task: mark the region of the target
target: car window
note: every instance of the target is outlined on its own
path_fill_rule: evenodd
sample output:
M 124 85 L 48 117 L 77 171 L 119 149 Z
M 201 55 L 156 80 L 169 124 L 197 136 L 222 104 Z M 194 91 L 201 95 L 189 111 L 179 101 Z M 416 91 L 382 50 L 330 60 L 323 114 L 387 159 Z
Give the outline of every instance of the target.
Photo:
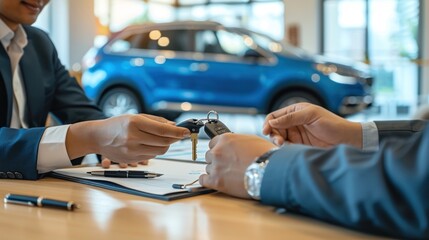
M 195 34 L 195 49 L 197 52 L 210 53 L 225 53 L 225 52 L 220 45 L 215 32 L 211 30 L 200 30 L 202 31 L 197 31 Z
M 153 31 L 148 31 L 137 33 L 132 34 L 126 37 L 115 40 L 110 46 L 110 50 L 113 52 L 124 52 L 128 51 L 132 49 L 155 50 L 161 50 L 184 51 L 190 51 L 190 32 L 186 30 L 167 30 L 163 31 L 155 30 L 151 30 Z
M 309 57 L 308 53 L 301 49 L 290 45 L 288 43 L 280 42 L 274 40 L 264 35 L 257 33 L 253 32 L 249 32 L 249 34 L 254 40 L 258 45 L 267 51 L 276 52 L 281 52 L 286 55 L 290 56 L 301 57 Z
M 156 40 L 158 44 L 153 44 L 153 48 L 150 49 L 153 49 L 165 50 L 180 51 L 190 51 L 190 37 L 191 31 L 187 30 L 183 30 L 179 29 L 180 30 L 170 30 L 160 31 L 160 38 Z
M 232 32 L 225 31 L 223 30 L 219 30 L 216 34 L 221 48 L 225 53 L 242 57 L 243 56 L 244 56 L 247 51 L 250 50 L 249 43 L 245 41 L 245 39 L 243 35 Z

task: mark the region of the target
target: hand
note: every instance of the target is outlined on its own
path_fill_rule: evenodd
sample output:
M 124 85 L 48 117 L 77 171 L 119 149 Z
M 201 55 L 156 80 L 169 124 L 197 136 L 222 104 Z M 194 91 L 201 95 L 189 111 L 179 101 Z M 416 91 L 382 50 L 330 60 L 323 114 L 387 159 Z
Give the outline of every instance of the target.
M 70 125 L 66 138 L 66 146 L 70 159 L 73 159 L 87 154 L 94 153 L 100 154 L 115 162 L 127 164 L 131 164 L 154 158 L 165 153 L 171 144 L 184 138 L 190 136 L 190 131 L 185 128 L 175 126 L 174 122 L 169 121 L 163 118 L 144 114 L 137 114 L 135 115 L 123 115 L 102 120 L 82 122 Z
M 307 103 L 298 103 L 286 107 L 273 112 L 267 115 L 263 128 L 263 134 L 269 135 L 275 144 L 280 145 L 286 142 L 322 147 L 328 147 L 340 144 L 348 144 L 362 149 L 362 131 L 361 124 L 349 121 L 338 116 L 328 111 L 321 107 Z
M 244 186 L 244 175 L 247 168 L 255 159 L 270 150 L 276 147 L 274 144 L 264 139 L 256 136 L 226 133 L 213 138 L 210 142 L 209 145 L 210 150 L 205 154 L 207 164 L 206 169 L 207 174 L 201 175 L 199 180 L 201 185 L 210 188 L 223 192 L 230 195 L 242 198 L 250 198 Z

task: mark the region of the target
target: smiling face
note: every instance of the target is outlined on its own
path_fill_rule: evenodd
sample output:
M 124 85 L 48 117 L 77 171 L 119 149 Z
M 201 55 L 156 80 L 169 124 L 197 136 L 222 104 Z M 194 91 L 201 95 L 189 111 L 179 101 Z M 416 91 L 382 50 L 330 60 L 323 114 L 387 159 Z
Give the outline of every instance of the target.
M 50 1 L 48 0 L 0 0 L 0 17 L 6 24 L 10 28 L 13 30 L 17 29 L 19 24 L 29 25 L 34 23 L 46 4 Z

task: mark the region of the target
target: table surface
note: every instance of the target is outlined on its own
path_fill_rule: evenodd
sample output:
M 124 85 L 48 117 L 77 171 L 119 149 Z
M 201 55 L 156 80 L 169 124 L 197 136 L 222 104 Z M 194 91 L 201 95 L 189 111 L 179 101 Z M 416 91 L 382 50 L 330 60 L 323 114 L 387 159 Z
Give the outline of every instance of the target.
M 10 180 L 1 180 L 0 189 L 0 197 L 9 193 L 35 195 L 64 200 L 71 200 L 77 202 L 80 206 L 80 210 L 70 211 L 47 208 L 31 207 L 4 203 L 0 211 L 0 217 L 1 239 L 115 239 L 229 239 L 381 239 L 377 237 L 368 235 L 294 214 L 276 213 L 274 208 L 262 205 L 255 201 L 238 199 L 219 193 L 214 193 L 172 201 L 165 201 L 141 197 L 67 181 L 53 178 L 46 178 L 36 181 Z

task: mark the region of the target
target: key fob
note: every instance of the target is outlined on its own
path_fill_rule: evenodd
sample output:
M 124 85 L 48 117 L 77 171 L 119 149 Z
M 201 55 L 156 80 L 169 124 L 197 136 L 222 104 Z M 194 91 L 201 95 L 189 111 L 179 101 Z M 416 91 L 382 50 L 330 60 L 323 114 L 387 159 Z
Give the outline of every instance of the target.
M 199 133 L 199 129 L 203 126 L 204 126 L 204 123 L 197 119 L 190 119 L 186 120 L 177 124 L 176 125 L 176 126 L 183 127 L 189 129 L 191 133 Z
M 218 120 L 211 120 L 207 122 L 206 122 L 204 126 L 204 130 L 206 133 L 210 138 L 211 139 L 218 135 L 229 132 L 231 132 L 225 124 Z

